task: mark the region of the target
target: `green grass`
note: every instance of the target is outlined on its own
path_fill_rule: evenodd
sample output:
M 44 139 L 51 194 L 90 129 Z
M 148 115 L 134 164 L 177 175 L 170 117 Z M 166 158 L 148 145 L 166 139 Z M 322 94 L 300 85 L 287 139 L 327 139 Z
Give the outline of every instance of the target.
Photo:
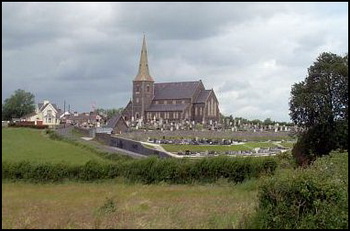
M 240 220 L 247 214 L 252 212 L 256 203 L 257 189 L 255 180 L 241 184 L 235 185 L 223 181 L 215 184 L 173 185 L 164 184 L 150 185 L 124 183 L 122 179 L 97 183 L 75 183 L 69 182 L 61 184 L 35 184 L 2 182 L 2 229 L 25 228 L 35 229 L 39 228 L 56 229 L 76 228 L 81 229 L 109 228 L 122 229 L 152 229 L 165 228 L 173 229 L 208 228 L 236 228 Z
M 26 160 L 36 162 L 50 162 L 55 163 L 65 161 L 71 164 L 84 164 L 90 160 L 103 161 L 103 162 L 107 161 L 91 151 L 74 145 L 70 143 L 51 139 L 45 135 L 45 131 L 25 128 L 2 128 L 2 161 L 21 161 Z
M 283 146 L 286 148 L 293 148 L 293 147 L 295 143 L 296 142 L 283 142 L 279 144 Z
M 271 147 L 275 147 L 277 146 L 272 143 L 260 142 L 246 142 L 248 143 L 237 145 L 231 145 L 233 146 L 227 145 L 189 145 L 183 144 L 185 145 L 169 144 L 163 144 L 162 147 L 166 150 L 170 152 L 173 152 L 184 151 L 188 150 L 196 152 L 213 151 L 217 151 L 221 152 L 228 151 L 244 151 L 251 150 L 258 147 L 263 148 Z

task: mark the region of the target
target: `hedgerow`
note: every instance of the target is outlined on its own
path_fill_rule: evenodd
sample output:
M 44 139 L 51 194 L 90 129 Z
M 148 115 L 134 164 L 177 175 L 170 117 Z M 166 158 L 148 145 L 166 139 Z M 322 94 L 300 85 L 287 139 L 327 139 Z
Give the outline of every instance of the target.
M 175 183 L 214 182 L 221 178 L 225 178 L 232 182 L 238 183 L 248 179 L 258 177 L 264 174 L 273 174 L 277 166 L 277 162 L 272 158 L 256 158 L 252 157 L 242 158 L 218 157 L 206 158 L 200 160 L 180 159 L 160 159 L 156 157 L 145 158 L 147 159 L 133 160 L 120 160 L 114 163 L 106 163 L 94 161 L 88 161 L 85 165 L 77 166 L 64 162 L 56 164 L 52 163 L 34 163 L 26 161 L 18 162 L 2 162 L 2 179 L 15 180 L 20 180 L 34 182 L 60 182 L 64 180 L 91 181 L 107 179 L 112 179 L 121 176 L 131 182 L 141 182 L 147 184 L 162 182 Z

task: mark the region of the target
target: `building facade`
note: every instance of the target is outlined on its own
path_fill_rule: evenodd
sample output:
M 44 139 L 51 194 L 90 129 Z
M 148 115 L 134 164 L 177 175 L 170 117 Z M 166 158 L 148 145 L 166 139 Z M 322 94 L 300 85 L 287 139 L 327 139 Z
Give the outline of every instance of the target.
M 183 120 L 192 121 L 203 123 L 207 123 L 210 121 L 219 121 L 220 112 L 218 100 L 213 89 L 207 90 L 201 80 L 195 81 L 160 83 L 155 83 L 149 71 L 145 36 L 144 35 L 138 72 L 133 82 L 133 89 L 132 98 L 127 105 L 122 114 L 126 121 L 133 120 L 148 122 L 152 120 L 159 120 L 174 121 L 178 122 Z
M 35 125 L 43 125 L 56 126 L 60 124 L 60 117 L 61 111 L 57 106 L 56 104 L 51 104 L 48 100 L 44 100 L 44 102 L 43 103 L 39 103 L 36 105 L 35 112 L 29 114 L 22 117 L 21 120 L 24 121 L 31 121 L 35 123 Z

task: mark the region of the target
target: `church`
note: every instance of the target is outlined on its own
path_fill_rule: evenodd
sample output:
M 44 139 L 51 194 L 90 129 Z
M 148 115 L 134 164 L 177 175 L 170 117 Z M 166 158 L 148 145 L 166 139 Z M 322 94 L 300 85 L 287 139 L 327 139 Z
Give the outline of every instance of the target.
M 149 69 L 145 36 L 144 35 L 138 72 L 133 81 L 132 98 L 127 105 L 122 114 L 126 121 L 133 120 L 142 121 L 146 123 L 150 122 L 152 120 L 161 120 L 172 122 L 189 121 L 193 121 L 201 123 L 206 123 L 218 121 L 220 113 L 218 100 L 213 89 L 205 89 L 204 85 L 201 80 L 196 81 L 176 82 L 156 83 L 150 74 Z

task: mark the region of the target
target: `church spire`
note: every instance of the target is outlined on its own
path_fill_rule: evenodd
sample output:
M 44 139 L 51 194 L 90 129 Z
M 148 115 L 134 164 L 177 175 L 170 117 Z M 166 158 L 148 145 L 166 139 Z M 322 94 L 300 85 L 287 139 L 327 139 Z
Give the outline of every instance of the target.
M 143 38 L 143 43 L 141 52 L 139 68 L 138 73 L 134 80 L 135 81 L 154 81 L 152 77 L 150 76 L 149 71 L 147 53 L 146 43 L 145 34 Z

